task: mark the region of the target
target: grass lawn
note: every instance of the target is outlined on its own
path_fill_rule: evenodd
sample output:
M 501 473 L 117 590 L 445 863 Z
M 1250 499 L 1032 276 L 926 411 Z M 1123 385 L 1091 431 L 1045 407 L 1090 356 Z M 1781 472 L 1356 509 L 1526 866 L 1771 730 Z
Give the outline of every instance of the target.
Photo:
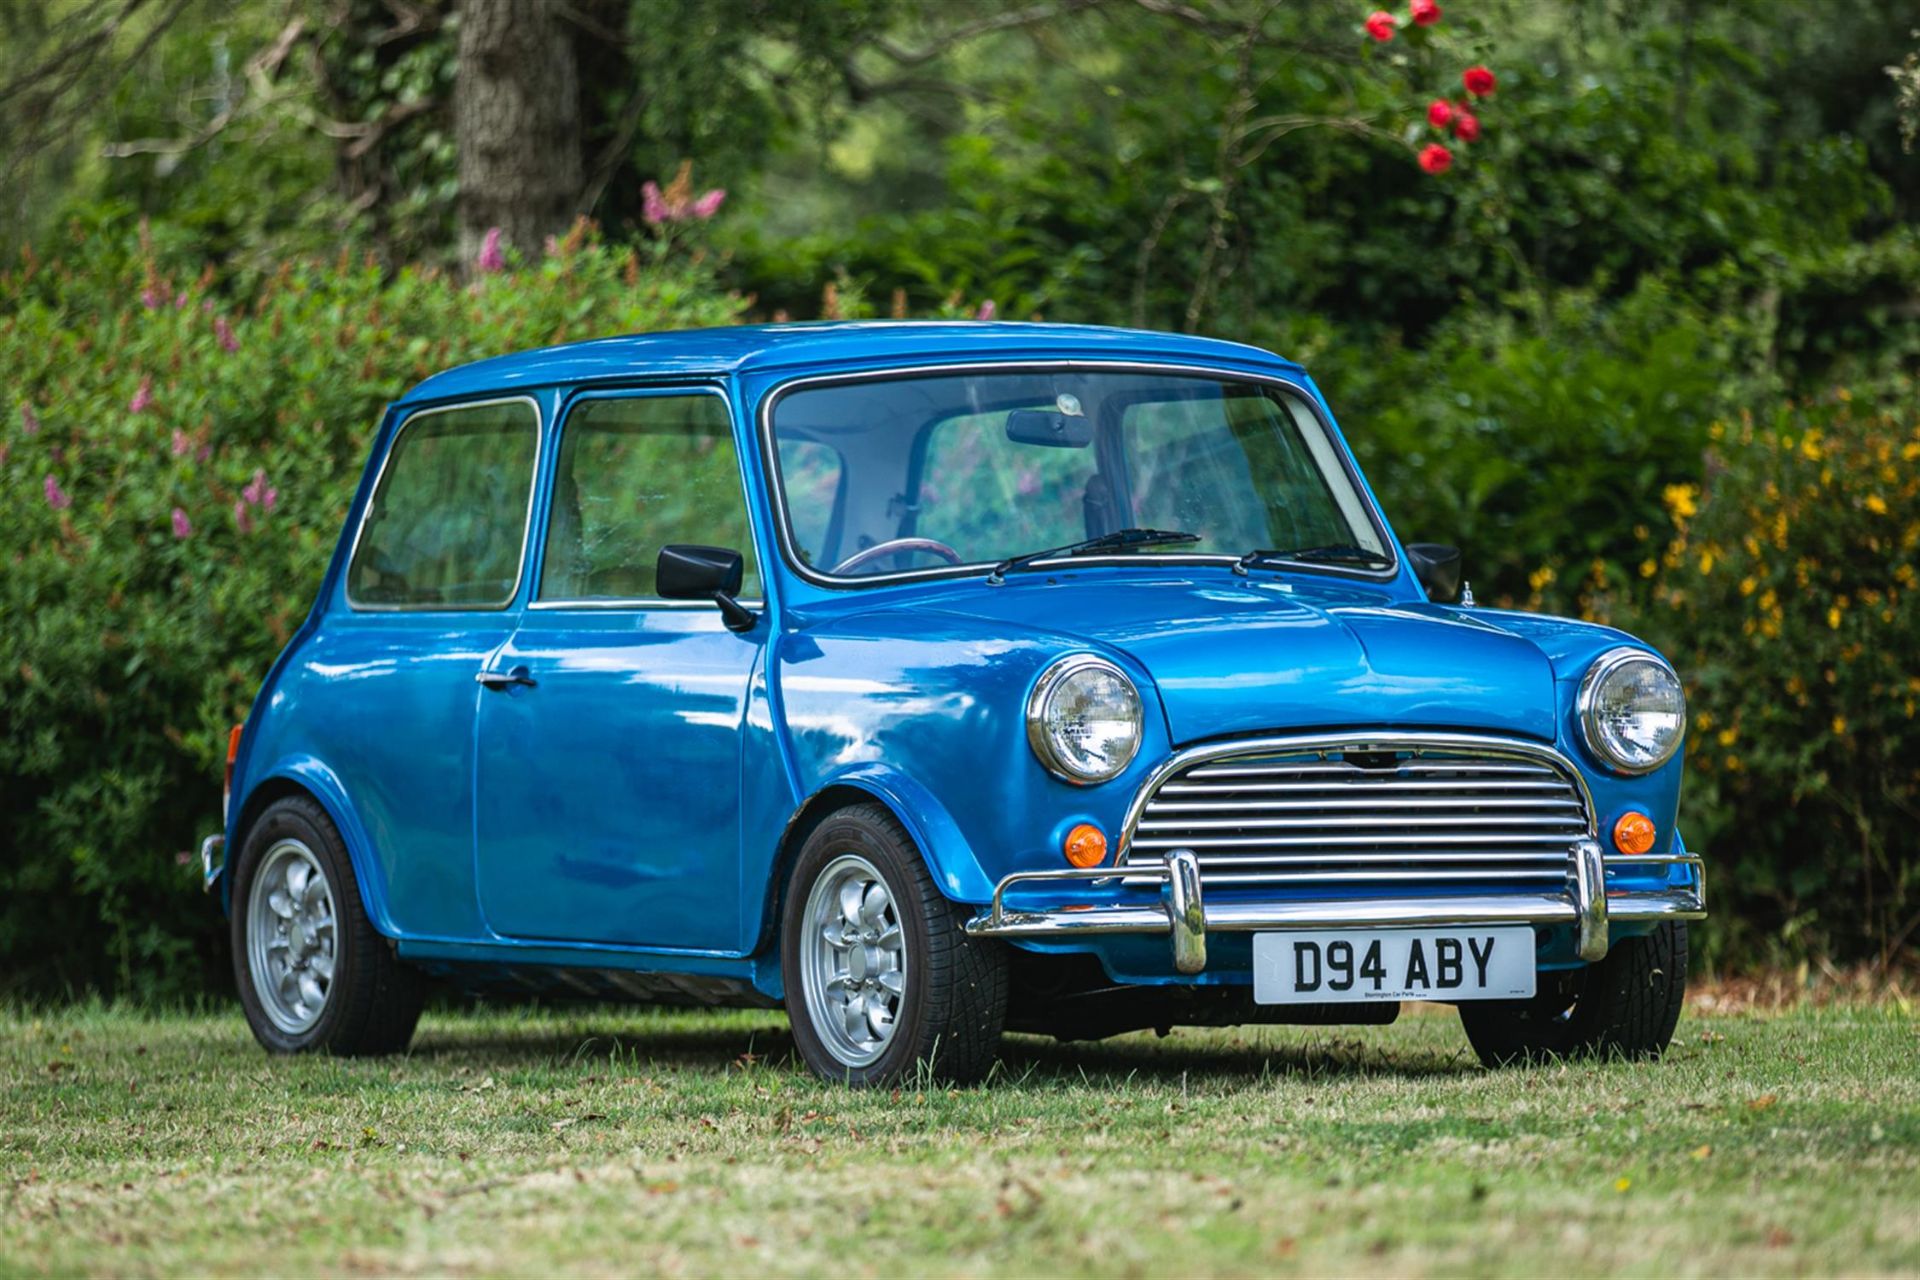
M 1920 1021 L 1902 1006 L 1865 1004 L 1775 1012 L 1689 1013 L 1665 1063 L 1577 1065 L 1494 1073 L 1477 1066 L 1450 1011 L 1417 1009 L 1391 1028 L 1186 1031 L 1076 1047 L 1013 1037 L 1002 1074 L 986 1088 L 857 1094 L 817 1084 L 794 1064 L 780 1016 L 585 1009 L 430 1015 L 404 1061 L 269 1060 L 255 1046 L 236 1011 L 190 1016 L 92 1010 L 0 1014 L 0 1273 L 425 1272 L 906 1275 L 1509 1272 L 1920 1272 Z

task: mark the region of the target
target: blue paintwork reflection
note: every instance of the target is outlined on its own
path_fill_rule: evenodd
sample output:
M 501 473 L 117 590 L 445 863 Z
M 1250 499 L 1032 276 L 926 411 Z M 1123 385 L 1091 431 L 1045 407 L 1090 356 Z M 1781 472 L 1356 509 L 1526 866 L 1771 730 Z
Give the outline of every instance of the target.
M 1301 571 L 1234 574 L 1226 565 L 1104 565 L 1012 576 L 997 587 L 977 576 L 843 591 L 802 580 L 780 556 L 756 425 L 758 405 L 780 383 L 805 375 L 929 363 L 1037 359 L 1122 360 L 1258 373 L 1319 394 L 1296 366 L 1257 349 L 1204 339 L 1056 325 L 828 325 L 613 339 L 486 361 L 429 378 L 389 412 L 316 607 L 270 674 L 248 725 L 236 771 L 231 848 L 263 800 L 296 784 L 326 805 L 345 835 L 374 924 L 421 961 L 656 969 L 732 979 L 779 995 L 775 921 L 789 825 L 811 798 L 841 787 L 890 805 L 921 847 L 944 891 L 957 902 L 984 903 L 1007 872 L 1060 866 L 1059 841 L 1073 822 L 1093 821 L 1117 836 L 1128 802 L 1147 772 L 1177 746 L 1234 735 L 1366 726 L 1482 730 L 1552 742 L 1584 767 L 1604 831 L 1630 806 L 1650 813 L 1675 851 L 1680 760 L 1643 779 L 1616 778 L 1586 756 L 1572 718 L 1576 686 L 1596 654 L 1632 638 L 1585 622 L 1430 604 L 1406 567 L 1384 584 Z M 552 466 L 551 428 L 573 392 L 654 381 L 721 391 L 731 400 L 767 600 L 752 632 L 730 633 L 711 609 L 529 609 Z M 414 406 L 528 393 L 541 404 L 543 447 L 526 581 L 508 609 L 483 613 L 362 613 L 347 607 L 338 585 L 354 528 L 396 424 Z M 1148 712 L 1140 756 L 1120 778 L 1099 787 L 1072 787 L 1042 770 L 1025 742 L 1023 708 L 1037 674 L 1059 655 L 1102 653 L 1137 681 Z M 1161 940 L 1116 940 L 1089 946 L 1128 980 L 1173 982 Z M 1222 940 L 1203 982 L 1242 981 L 1235 940 Z M 522 667 L 537 683 L 505 692 L 483 691 L 474 674 Z M 1081 901 L 1121 891 L 1085 887 Z

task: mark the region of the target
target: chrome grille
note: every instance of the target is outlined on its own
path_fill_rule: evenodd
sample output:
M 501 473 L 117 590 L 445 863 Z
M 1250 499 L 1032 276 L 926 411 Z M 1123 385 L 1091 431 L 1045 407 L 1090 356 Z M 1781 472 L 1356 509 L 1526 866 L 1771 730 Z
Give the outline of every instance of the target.
M 1572 844 L 1592 831 L 1584 789 L 1551 751 L 1517 746 L 1511 749 L 1396 744 L 1391 750 L 1358 741 L 1351 746 L 1275 751 L 1206 759 L 1170 774 L 1146 799 L 1122 864 L 1159 863 L 1170 849 L 1191 849 L 1198 857 L 1205 887 L 1289 886 L 1337 896 L 1342 885 L 1376 893 L 1382 885 L 1484 886 L 1523 889 L 1566 884 Z

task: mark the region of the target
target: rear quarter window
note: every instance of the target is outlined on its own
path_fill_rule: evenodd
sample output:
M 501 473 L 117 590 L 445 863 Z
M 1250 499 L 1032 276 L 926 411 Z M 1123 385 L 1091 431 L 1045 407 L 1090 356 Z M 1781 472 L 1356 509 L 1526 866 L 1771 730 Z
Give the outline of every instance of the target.
M 529 401 L 505 401 L 417 413 L 402 424 L 381 474 L 349 566 L 346 595 L 354 607 L 382 609 L 500 609 L 512 602 L 520 577 L 539 435 L 538 413 Z

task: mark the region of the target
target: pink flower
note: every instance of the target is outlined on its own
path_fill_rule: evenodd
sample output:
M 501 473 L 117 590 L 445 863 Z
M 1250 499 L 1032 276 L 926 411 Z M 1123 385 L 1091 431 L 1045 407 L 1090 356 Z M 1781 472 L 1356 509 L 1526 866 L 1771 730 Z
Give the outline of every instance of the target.
M 152 393 L 151 376 L 143 377 L 137 389 L 128 406 L 130 412 L 138 413 L 144 411 L 152 405 L 154 398 Z
M 182 508 L 176 506 L 171 512 L 172 531 L 176 539 L 184 539 L 190 536 L 192 532 L 192 526 L 188 517 Z
M 669 220 L 670 212 L 660 188 L 656 182 L 649 180 L 643 184 L 642 190 L 643 200 L 643 219 L 650 225 L 659 225 Z
M 235 521 L 240 533 L 247 534 L 252 533 L 254 525 L 246 499 L 236 500 L 233 508 Z
M 498 226 L 489 229 L 485 236 L 475 264 L 478 271 L 482 273 L 495 273 L 504 269 L 505 263 L 502 247 L 502 229 Z
M 191 446 L 191 440 L 183 430 L 176 428 L 172 431 L 171 448 L 171 453 L 176 458 L 184 456 L 189 450 Z
M 222 349 L 229 353 L 237 352 L 239 344 L 227 319 L 223 316 L 216 318 L 214 326 L 216 338 Z
M 140 301 L 146 310 L 155 310 L 162 304 L 162 295 L 150 284 L 140 293 Z
M 1025 497 L 1032 497 L 1040 491 L 1040 480 L 1038 470 L 1034 468 L 1029 468 L 1021 471 L 1017 477 L 1016 488 L 1018 496 Z
M 1442 12 L 1435 0 L 1411 0 L 1410 13 L 1414 24 L 1424 27 L 1435 25 L 1441 20 Z
M 189 298 L 188 294 L 184 289 L 175 296 L 174 303 L 176 309 L 182 309 L 187 305 Z
M 22 401 L 20 408 L 22 423 L 23 434 L 30 436 L 37 434 L 41 425 L 30 404 Z
M 264 470 L 256 470 L 251 483 L 243 489 L 243 501 L 259 507 L 268 512 L 272 511 L 277 500 L 277 489 L 269 486 Z
M 53 475 L 47 474 L 44 481 L 44 490 L 46 502 L 53 510 L 63 510 L 71 507 L 71 498 L 61 487 Z
M 691 207 L 692 216 L 700 220 L 711 219 L 719 210 L 726 197 L 726 191 L 722 189 L 712 189 L 700 196 Z
M 1454 108 L 1451 103 L 1444 99 L 1437 99 L 1430 104 L 1427 110 L 1427 120 L 1430 126 L 1436 129 L 1444 129 L 1454 117 Z
M 1378 42 L 1384 43 L 1393 40 L 1397 27 L 1396 20 L 1392 14 L 1381 9 L 1370 14 L 1364 24 L 1367 35 Z
M 982 321 L 990 321 L 994 319 L 997 313 L 996 303 L 990 299 L 981 304 L 976 314 L 976 319 Z
M 1463 107 L 1456 114 L 1453 120 L 1453 132 L 1463 142 L 1470 143 L 1478 140 L 1481 135 L 1481 127 L 1478 117 Z

